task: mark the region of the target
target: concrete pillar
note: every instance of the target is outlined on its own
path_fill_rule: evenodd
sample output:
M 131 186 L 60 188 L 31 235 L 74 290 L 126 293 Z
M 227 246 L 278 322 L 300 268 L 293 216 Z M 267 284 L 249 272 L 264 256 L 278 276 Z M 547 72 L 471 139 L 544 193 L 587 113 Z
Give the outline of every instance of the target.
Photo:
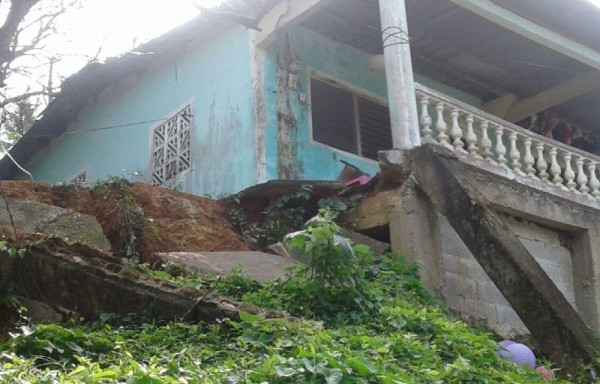
M 427 197 L 410 179 L 398 190 L 400 205 L 393 208 L 389 215 L 391 246 L 392 251 L 408 260 L 419 264 L 421 279 L 426 288 L 441 295 L 443 286 L 443 274 L 441 258 L 440 229 L 437 211 Z
M 420 137 L 411 57 L 407 24 L 405 0 L 379 0 L 380 15 L 381 21 L 389 104 L 391 120 L 392 138 L 394 148 L 407 149 L 419 146 L 421 142 Z

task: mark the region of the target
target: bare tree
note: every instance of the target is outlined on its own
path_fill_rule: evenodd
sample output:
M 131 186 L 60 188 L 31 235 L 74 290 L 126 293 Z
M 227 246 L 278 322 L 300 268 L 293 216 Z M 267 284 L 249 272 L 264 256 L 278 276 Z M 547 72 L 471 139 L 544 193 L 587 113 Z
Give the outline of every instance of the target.
M 53 52 L 45 45 L 49 38 L 57 33 L 56 20 L 69 9 L 78 5 L 83 0 L 0 0 L 0 11 L 6 12 L 4 23 L 0 28 L 0 120 L 1 140 L 9 143 L 18 140 L 33 124 L 36 111 L 51 101 L 59 83 L 54 72 L 54 65 L 64 57 L 59 53 Z

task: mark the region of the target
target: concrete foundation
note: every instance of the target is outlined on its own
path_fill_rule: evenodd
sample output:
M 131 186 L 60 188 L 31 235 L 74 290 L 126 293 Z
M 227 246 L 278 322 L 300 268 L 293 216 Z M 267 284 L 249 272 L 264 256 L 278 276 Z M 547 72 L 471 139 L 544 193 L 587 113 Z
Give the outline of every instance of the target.
M 600 315 L 597 302 L 600 297 L 600 288 L 596 277 L 600 275 L 600 204 L 583 196 L 568 197 L 561 190 L 531 179 L 523 180 L 509 170 L 484 162 L 474 163 L 437 147 L 415 149 L 417 161 L 409 153 L 399 157 L 408 162 L 402 167 L 412 172 L 401 185 L 377 185 L 375 194 L 370 196 L 353 212 L 359 230 L 367 230 L 385 222 L 389 225 L 392 250 L 420 264 L 423 283 L 430 289 L 441 295 L 450 309 L 466 319 L 486 325 L 490 330 L 505 338 L 531 334 L 549 349 L 556 347 L 546 339 L 553 338 L 558 345 L 573 335 L 573 346 L 580 342 L 587 351 L 585 324 L 595 329 L 600 329 Z M 538 324 L 545 323 L 564 335 L 559 337 Z M 568 342 L 554 351 L 569 350 Z M 384 175 L 381 180 L 393 180 L 393 175 Z M 388 166 L 383 171 L 394 172 Z M 461 228 L 459 235 L 454 228 Z M 384 155 L 384 160 L 392 161 Z
M 428 286 L 441 294 L 450 309 L 468 319 L 483 323 L 490 329 L 506 338 L 512 338 L 518 335 L 528 335 L 530 332 L 504 297 L 448 222 L 445 217 L 439 216 L 436 225 L 439 235 L 437 258 L 441 259 L 441 283 L 434 287 L 425 279 Z M 561 233 L 525 220 L 518 219 L 513 216 L 502 215 L 503 219 L 515 233 L 519 239 L 573 307 L 577 309 L 574 280 L 572 256 L 570 249 L 571 244 L 567 243 Z M 424 269 L 440 271 L 440 265 L 437 263 Z M 423 277 L 429 276 L 430 272 L 423 270 Z M 417 260 L 425 266 L 424 259 L 421 257 Z

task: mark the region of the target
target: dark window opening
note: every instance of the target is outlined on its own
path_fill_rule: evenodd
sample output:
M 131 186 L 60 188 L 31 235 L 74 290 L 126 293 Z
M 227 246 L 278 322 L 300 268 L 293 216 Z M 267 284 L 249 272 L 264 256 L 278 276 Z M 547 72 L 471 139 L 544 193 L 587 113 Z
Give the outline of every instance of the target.
M 313 139 L 318 142 L 348 152 L 376 160 L 378 151 L 392 149 L 391 127 L 388 107 L 322 81 L 311 78 L 311 95 Z

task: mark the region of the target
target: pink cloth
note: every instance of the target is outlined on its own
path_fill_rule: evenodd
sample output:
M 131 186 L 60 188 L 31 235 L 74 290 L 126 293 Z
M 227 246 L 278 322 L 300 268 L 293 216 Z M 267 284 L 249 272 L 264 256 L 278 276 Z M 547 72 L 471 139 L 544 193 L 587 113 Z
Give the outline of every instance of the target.
M 362 175 L 345 183 L 346 188 L 347 187 L 354 186 L 358 186 L 367 184 L 371 179 L 371 177 L 367 175 Z

